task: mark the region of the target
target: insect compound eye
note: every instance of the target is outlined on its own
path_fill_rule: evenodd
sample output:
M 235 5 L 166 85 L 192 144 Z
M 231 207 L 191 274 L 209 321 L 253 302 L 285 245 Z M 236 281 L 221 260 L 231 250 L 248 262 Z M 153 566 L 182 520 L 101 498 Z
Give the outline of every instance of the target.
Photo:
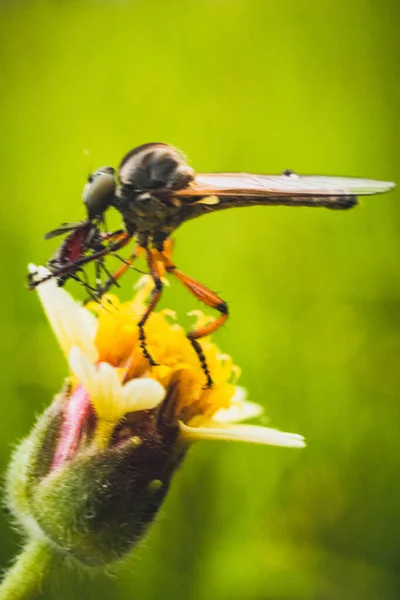
M 180 189 L 187 186 L 190 181 L 193 180 L 195 174 L 192 168 L 188 166 L 183 156 L 174 148 L 168 144 L 158 143 L 150 143 L 138 147 L 127 154 L 122 161 L 119 170 L 119 176 L 121 184 L 137 190 L 168 189 Z
M 89 218 L 101 217 L 110 206 L 114 197 L 116 188 L 115 175 L 115 170 L 111 167 L 102 167 L 98 169 L 88 177 L 88 182 L 85 186 L 83 192 L 83 200 L 88 210 Z

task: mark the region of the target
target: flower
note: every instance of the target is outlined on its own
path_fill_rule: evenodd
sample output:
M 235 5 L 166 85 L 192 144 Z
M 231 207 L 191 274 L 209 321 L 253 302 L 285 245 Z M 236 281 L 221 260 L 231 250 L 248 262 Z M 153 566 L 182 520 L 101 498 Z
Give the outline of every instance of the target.
M 174 313 L 169 310 L 151 313 L 145 327 L 147 348 L 158 365 L 151 368 L 143 353 L 137 324 L 145 310 L 145 302 L 154 284 L 147 275 L 139 281 L 133 301 L 121 303 L 116 296 L 107 296 L 101 304 L 93 303 L 85 309 L 51 278 L 37 287 L 39 297 L 58 341 L 68 361 L 70 373 L 61 391 L 37 422 L 31 433 L 16 450 L 7 478 L 7 504 L 26 534 L 57 553 L 87 565 L 104 565 L 124 557 L 142 538 L 155 517 L 168 491 L 173 474 L 180 465 L 193 441 L 212 439 L 236 440 L 289 447 L 304 447 L 302 436 L 260 426 L 237 424 L 243 420 L 259 416 L 263 410 L 258 404 L 247 401 L 245 390 L 235 384 L 241 372 L 228 355 L 222 354 L 210 339 L 202 339 L 202 349 L 214 383 L 210 389 L 205 389 L 205 373 L 183 329 L 174 320 Z M 210 318 L 195 310 L 192 314 L 201 328 Z M 32 266 L 31 270 L 43 276 L 49 273 L 45 268 Z
M 169 415 L 179 426 L 181 440 L 222 439 L 291 447 L 304 447 L 303 436 L 264 427 L 236 423 L 262 414 L 261 405 L 247 401 L 245 389 L 235 385 L 240 372 L 228 355 L 220 353 L 216 345 L 208 338 L 201 342 L 214 383 L 211 389 L 204 389 L 204 372 L 182 327 L 173 322 L 175 315 L 169 310 L 152 313 L 146 325 L 147 347 L 159 366 L 150 368 L 140 346 L 137 323 L 145 310 L 145 302 L 153 285 L 150 276 L 144 275 L 137 284 L 138 291 L 132 301 L 121 303 L 116 296 L 107 296 L 101 304 L 92 303 L 89 310 L 76 303 L 69 294 L 52 279 L 38 286 L 40 300 L 60 345 L 68 360 L 75 389 L 83 387 L 86 391 L 98 420 L 97 444 L 107 444 L 114 428 L 129 413 L 146 410 L 168 411 Z M 192 311 L 191 315 L 197 318 L 196 326 L 201 327 L 210 319 L 200 311 Z M 173 404 L 170 397 L 171 385 L 175 388 Z M 43 276 L 48 272 L 41 266 L 38 275 Z

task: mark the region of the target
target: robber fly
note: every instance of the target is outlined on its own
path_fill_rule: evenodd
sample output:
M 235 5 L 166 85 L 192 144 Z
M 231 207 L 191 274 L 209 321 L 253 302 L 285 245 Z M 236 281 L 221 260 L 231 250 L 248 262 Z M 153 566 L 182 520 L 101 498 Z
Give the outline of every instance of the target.
M 207 386 L 211 387 L 212 381 L 203 352 L 198 340 L 212 333 L 226 322 L 228 315 L 228 307 L 225 301 L 203 285 L 177 269 L 167 249 L 167 244 L 173 231 L 184 222 L 199 216 L 228 208 L 258 205 L 273 205 L 323 207 L 340 210 L 349 209 L 357 204 L 357 196 L 383 193 L 394 188 L 393 183 L 363 179 L 317 176 L 300 176 L 289 170 L 280 175 L 256 175 L 244 173 L 222 173 L 196 174 L 176 149 L 165 143 L 150 143 L 135 148 L 124 157 L 119 167 L 117 185 L 111 167 L 100 169 L 89 183 L 85 204 L 88 210 L 88 220 L 75 229 L 66 239 L 68 250 L 87 226 L 89 233 L 70 260 L 70 253 L 65 253 L 50 266 L 51 274 L 43 278 L 30 280 L 30 288 L 53 276 L 60 283 L 74 276 L 88 263 L 102 261 L 106 255 L 117 252 L 135 238 L 135 248 L 124 265 L 97 290 L 99 296 L 106 292 L 129 267 L 141 250 L 145 253 L 150 274 L 154 282 L 147 309 L 138 323 L 140 343 L 144 354 L 152 367 L 156 364 L 146 347 L 145 324 L 158 302 L 162 292 L 161 268 L 176 277 L 199 300 L 218 311 L 220 316 L 207 325 L 188 333 L 188 337 L 198 355 L 207 379 Z M 124 232 L 113 232 L 106 241 L 99 239 L 98 223 L 111 205 L 121 213 L 125 227 Z

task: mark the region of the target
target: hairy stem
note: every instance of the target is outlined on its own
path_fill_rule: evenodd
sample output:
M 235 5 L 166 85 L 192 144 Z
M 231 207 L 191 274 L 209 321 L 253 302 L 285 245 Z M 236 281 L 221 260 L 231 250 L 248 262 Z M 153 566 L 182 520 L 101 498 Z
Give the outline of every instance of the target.
M 27 542 L 25 546 L 13 565 L 5 574 L 2 582 L 0 586 L 0 600 L 22 600 L 32 598 L 41 592 L 43 581 L 51 567 L 51 564 L 57 561 L 57 557 L 52 549 L 44 542 L 40 540 L 32 540 Z

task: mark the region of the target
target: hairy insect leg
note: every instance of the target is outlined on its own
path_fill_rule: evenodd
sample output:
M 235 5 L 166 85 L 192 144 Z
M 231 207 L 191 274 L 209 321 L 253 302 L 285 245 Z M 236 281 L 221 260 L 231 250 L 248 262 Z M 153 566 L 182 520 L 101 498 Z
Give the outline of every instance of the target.
M 227 321 L 229 314 L 227 303 L 207 287 L 177 269 L 175 265 L 171 260 L 164 252 L 159 252 L 164 264 L 167 272 L 175 276 L 186 288 L 191 293 L 200 301 L 206 305 L 217 310 L 221 313 L 219 317 L 214 320 L 203 327 L 189 332 L 187 336 L 199 358 L 201 364 L 207 379 L 207 388 L 211 387 L 213 382 L 204 353 L 200 344 L 197 340 L 212 334 Z
M 161 275 L 160 265 L 157 259 L 156 252 L 149 249 L 145 248 L 146 255 L 149 271 L 154 283 L 154 287 L 150 293 L 148 307 L 138 323 L 140 344 L 143 354 L 150 364 L 152 366 L 157 366 L 157 364 L 152 357 L 147 349 L 146 338 L 144 327 L 151 313 L 152 313 L 160 299 L 162 293 L 163 285 Z

